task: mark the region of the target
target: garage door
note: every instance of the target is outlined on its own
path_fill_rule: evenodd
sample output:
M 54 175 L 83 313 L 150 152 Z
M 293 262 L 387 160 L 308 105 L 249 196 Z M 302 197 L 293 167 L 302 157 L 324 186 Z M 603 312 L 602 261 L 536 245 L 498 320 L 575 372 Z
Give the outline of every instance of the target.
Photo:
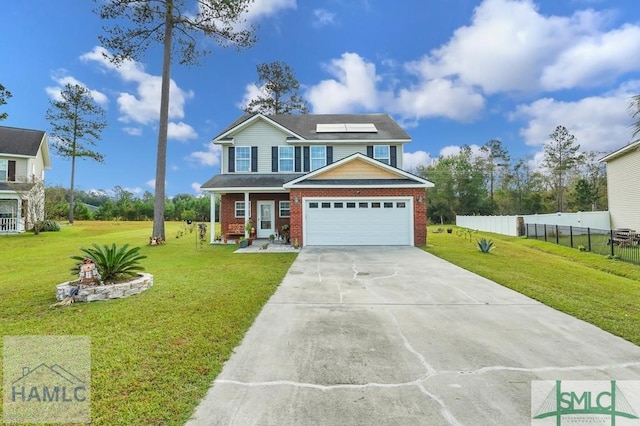
M 366 198 L 335 199 L 324 198 L 320 199 L 304 199 L 304 237 L 305 245 L 413 245 L 413 210 L 410 198 Z

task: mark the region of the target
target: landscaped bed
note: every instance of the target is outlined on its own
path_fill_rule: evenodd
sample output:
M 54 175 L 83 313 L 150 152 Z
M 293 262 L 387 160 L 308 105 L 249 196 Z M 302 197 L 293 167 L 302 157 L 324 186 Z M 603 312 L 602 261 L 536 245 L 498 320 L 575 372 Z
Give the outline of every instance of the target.
M 91 337 L 92 368 L 91 381 L 92 398 L 91 413 L 93 424 L 115 425 L 184 424 L 267 300 L 278 286 L 295 257 L 295 253 L 278 253 L 234 255 L 235 246 L 200 244 L 196 231 L 175 238 L 183 223 L 167 223 L 167 244 L 148 246 L 151 222 L 77 222 L 72 226 L 63 226 L 60 232 L 0 236 L 0 331 L 1 335 L 85 335 Z M 70 256 L 79 254 L 80 247 L 89 247 L 94 243 L 142 246 L 141 252 L 148 257 L 140 262 L 154 277 L 154 286 L 132 297 L 89 303 L 75 303 L 69 306 L 49 308 L 56 299 L 56 285 L 76 278 L 69 272 L 74 263 Z

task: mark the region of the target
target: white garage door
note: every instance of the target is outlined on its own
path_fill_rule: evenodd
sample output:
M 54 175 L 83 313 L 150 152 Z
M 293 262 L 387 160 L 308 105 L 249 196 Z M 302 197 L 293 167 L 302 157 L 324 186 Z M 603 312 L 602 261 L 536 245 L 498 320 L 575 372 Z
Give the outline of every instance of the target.
M 305 245 L 413 245 L 413 210 L 410 198 L 357 198 L 341 199 L 319 198 L 319 199 L 304 199 L 304 239 Z

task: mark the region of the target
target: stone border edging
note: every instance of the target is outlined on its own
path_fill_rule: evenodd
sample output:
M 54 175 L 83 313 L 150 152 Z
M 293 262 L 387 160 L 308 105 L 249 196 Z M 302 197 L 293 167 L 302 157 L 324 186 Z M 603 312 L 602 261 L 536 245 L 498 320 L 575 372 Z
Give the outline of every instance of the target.
M 126 297 L 140 293 L 153 286 L 153 275 L 146 273 L 137 273 L 138 277 L 129 281 L 121 283 L 94 286 L 80 287 L 77 295 L 73 296 L 74 302 L 89 302 L 93 301 L 114 299 Z M 56 286 L 56 300 L 61 301 L 70 296 L 71 289 L 79 286 L 71 282 L 66 282 Z

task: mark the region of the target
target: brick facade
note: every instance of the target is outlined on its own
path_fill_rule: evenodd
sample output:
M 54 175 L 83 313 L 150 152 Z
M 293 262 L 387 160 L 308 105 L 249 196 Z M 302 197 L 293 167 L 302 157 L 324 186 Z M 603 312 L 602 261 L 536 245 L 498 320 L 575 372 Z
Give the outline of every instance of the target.
M 235 201 L 244 201 L 244 193 L 228 193 L 222 195 L 220 205 L 219 220 L 221 224 L 221 233 L 225 234 L 229 224 L 235 223 L 239 223 L 244 225 L 245 221 L 243 217 L 235 217 Z M 257 215 L 257 201 L 275 201 L 275 211 L 274 213 L 276 230 L 280 230 L 283 224 L 289 224 L 290 218 L 281 218 L 279 215 L 279 201 L 284 201 L 289 199 L 289 193 L 250 193 L 250 219 L 255 222 Z

